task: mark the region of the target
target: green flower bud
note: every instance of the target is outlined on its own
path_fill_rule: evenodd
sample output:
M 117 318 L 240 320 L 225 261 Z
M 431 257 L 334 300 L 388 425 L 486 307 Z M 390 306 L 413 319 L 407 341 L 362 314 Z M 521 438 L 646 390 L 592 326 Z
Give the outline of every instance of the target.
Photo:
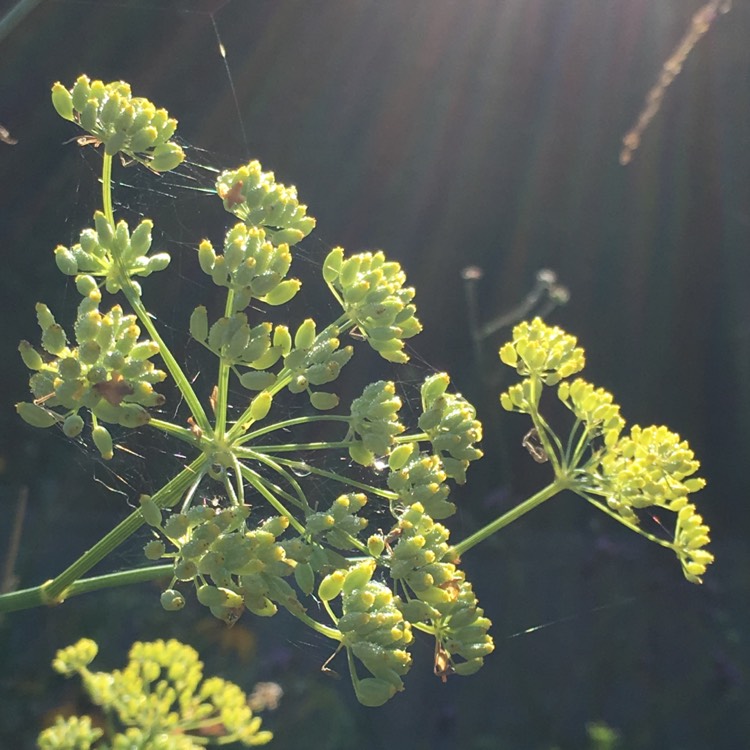
M 484 662 L 481 657 L 476 657 L 464 662 L 453 663 L 452 667 L 455 674 L 466 676 L 474 674 L 483 666 Z
M 109 432 L 103 425 L 98 425 L 92 429 L 92 436 L 94 443 L 102 457 L 106 460 L 109 460 L 113 458 L 113 446 L 111 434 Z
M 283 356 L 289 355 L 292 347 L 292 341 L 291 336 L 287 327 L 282 325 L 279 325 L 274 327 L 273 342 L 273 347 L 279 350 Z
M 200 244 L 198 249 L 199 263 L 202 270 L 207 274 L 211 275 L 216 263 L 217 257 L 210 242 L 207 240 L 203 240 Z
M 421 388 L 421 396 L 424 410 L 428 409 L 437 399 L 445 393 L 450 382 L 449 376 L 445 373 L 437 373 L 427 378 L 424 382 Z
M 163 608 L 167 611 L 176 611 L 182 609 L 185 604 L 185 600 L 183 596 L 179 591 L 172 589 L 167 589 L 161 594 L 160 601 Z
M 312 566 L 308 563 L 298 563 L 294 570 L 295 581 L 303 593 L 307 595 L 311 595 L 314 589 L 315 575 Z
M 55 109 L 62 118 L 70 121 L 74 121 L 73 108 L 73 99 L 71 94 L 60 82 L 56 82 L 52 88 L 52 102 Z
M 378 707 L 384 704 L 396 694 L 398 688 L 389 682 L 378 678 L 366 678 L 354 682 L 355 693 L 358 700 L 362 705 L 369 707 Z
M 335 408 L 339 402 L 339 397 L 335 394 L 323 392 L 315 392 L 310 394 L 310 402 L 315 409 L 322 410 L 329 410 Z
M 250 417 L 255 421 L 259 421 L 265 418 L 269 412 L 272 404 L 273 398 L 269 392 L 263 391 L 254 398 L 251 403 L 249 413 Z
M 71 646 L 57 651 L 56 656 L 52 664 L 54 670 L 60 674 L 67 675 L 80 671 L 89 665 L 94 659 L 98 652 L 98 646 L 94 640 L 83 638 Z
M 129 353 L 132 360 L 141 361 L 150 358 L 159 352 L 159 347 L 157 343 L 152 341 L 143 341 L 133 346 Z
M 166 521 L 163 528 L 166 536 L 172 540 L 177 540 L 185 536 L 189 528 L 189 519 L 183 514 L 172 514 Z
M 78 274 L 78 264 L 75 257 L 68 249 L 63 246 L 59 246 L 55 248 L 55 259 L 57 267 L 63 274 L 70 275 L 74 275 Z
M 174 574 L 175 578 L 181 581 L 189 581 L 195 579 L 198 573 L 198 568 L 195 560 L 183 558 L 175 559 L 174 570 Z M 196 546 L 194 543 L 190 549 L 188 547 L 189 543 L 182 547 L 181 554 L 188 555 Z M 207 545 L 201 543 L 200 550 L 197 556 L 204 554 Z
M 54 316 L 46 305 L 42 303 L 37 303 L 35 307 L 38 323 L 40 327 L 43 331 L 56 323 Z
M 147 559 L 154 561 L 162 558 L 166 551 L 165 545 L 159 540 L 150 540 L 144 547 L 144 553 Z
M 153 156 L 149 163 L 149 167 L 157 172 L 169 171 L 175 168 L 184 161 L 185 155 L 181 147 L 173 143 L 164 143 L 157 146 L 153 152 Z
M 44 362 L 41 356 L 28 341 L 22 340 L 19 345 L 18 349 L 25 365 L 32 370 L 39 370 L 43 367 Z
M 349 569 L 342 585 L 342 589 L 345 594 L 350 594 L 355 590 L 363 587 L 371 578 L 376 568 L 376 564 L 375 560 L 365 560 Z
M 362 466 L 371 466 L 375 460 L 375 456 L 373 452 L 366 449 L 361 442 L 355 441 L 350 444 L 348 451 L 351 459 Z
M 146 126 L 138 129 L 130 138 L 130 146 L 134 152 L 144 152 L 153 147 L 158 137 L 158 131 L 152 126 Z
M 161 526 L 162 520 L 162 511 L 149 495 L 141 495 L 139 501 L 143 517 L 147 524 L 156 527 Z
M 66 336 L 61 326 L 55 323 L 44 330 L 42 336 L 42 346 L 49 354 L 58 355 L 62 353 L 66 346 Z
M 70 414 L 65 420 L 63 424 L 63 431 L 66 436 L 70 438 L 73 438 L 79 435 L 83 429 L 84 423 L 83 419 L 77 414 Z
M 294 338 L 294 346 L 298 349 L 309 349 L 312 345 L 315 339 L 316 333 L 316 325 L 314 319 L 308 318 L 298 328 Z
M 382 535 L 371 535 L 368 539 L 367 543 L 368 551 L 373 557 L 379 557 L 383 553 L 385 546 L 385 541 Z
M 296 279 L 288 279 L 281 282 L 265 295 L 261 297 L 262 301 L 272 306 L 277 306 L 285 304 L 291 300 L 297 293 L 301 287 L 301 282 Z
M 344 255 L 344 251 L 342 247 L 337 247 L 330 251 L 325 260 L 323 266 L 323 279 L 329 284 L 334 283 L 340 272 Z
M 240 376 L 240 382 L 242 386 L 250 390 L 262 390 L 271 387 L 276 381 L 276 375 L 272 373 L 263 371 L 249 371 Z
M 415 444 L 411 443 L 406 443 L 398 446 L 391 451 L 388 461 L 389 467 L 392 471 L 398 471 L 407 463 L 415 449 Z
M 16 411 L 23 420 L 32 426 L 42 428 L 47 428 L 57 423 L 58 419 L 54 412 L 36 404 L 27 402 L 21 402 L 16 404 Z
M 191 315 L 189 327 L 190 333 L 193 338 L 200 342 L 205 342 L 208 335 L 208 320 L 206 306 L 197 306 Z
M 93 276 L 87 275 L 78 275 L 75 281 L 77 290 L 82 296 L 86 297 L 96 290 L 98 290 L 98 286 Z
M 149 413 L 140 404 L 130 403 L 123 403 L 118 407 L 117 419 L 117 423 L 125 427 L 132 428 L 136 428 L 147 424 L 150 419 Z
M 436 619 L 440 617 L 440 612 L 435 608 L 425 602 L 418 599 L 413 599 L 407 602 L 401 602 L 398 606 L 403 615 L 404 619 L 412 623 L 427 622 Z
M 157 253 L 148 257 L 146 265 L 143 271 L 142 275 L 149 275 L 152 273 L 158 272 L 166 269 L 171 261 L 171 256 L 167 253 L 161 252 L 163 253 Z
M 318 588 L 318 597 L 323 601 L 330 601 L 334 599 L 341 593 L 346 576 L 346 571 L 340 570 L 336 570 L 323 578 Z

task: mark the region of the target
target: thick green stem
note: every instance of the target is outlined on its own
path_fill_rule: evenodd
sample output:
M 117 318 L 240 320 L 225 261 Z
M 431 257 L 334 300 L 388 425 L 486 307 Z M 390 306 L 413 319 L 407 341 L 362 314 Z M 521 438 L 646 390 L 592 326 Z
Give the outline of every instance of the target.
M 572 488 L 570 480 L 558 478 L 549 485 L 512 509 L 463 540 L 452 549 L 460 556 L 495 533 L 529 512 L 563 490 Z
M 158 344 L 160 355 L 181 393 L 197 424 L 206 434 L 211 432 L 210 424 L 203 408 L 188 379 L 177 361 L 161 337 L 145 307 L 141 301 L 140 296 L 133 283 L 121 264 L 121 260 L 118 255 L 114 253 L 114 258 L 120 270 L 121 284 L 122 291 L 139 320 L 147 331 L 152 340 Z M 105 154 L 103 158 L 102 187 L 102 193 L 104 214 L 114 229 L 115 224 L 112 201 L 111 181 L 112 177 L 112 156 Z
M 133 512 L 80 557 L 70 566 L 56 577 L 37 587 L 0 596 L 0 612 L 28 608 L 44 604 L 59 604 L 68 597 L 75 584 L 92 568 L 133 534 L 145 523 L 140 509 Z M 200 456 L 151 497 L 161 507 L 169 507 L 175 504 L 180 495 L 186 491 L 202 468 L 205 458 Z M 136 571 L 123 571 L 127 573 Z
M 117 572 L 88 578 L 79 579 L 69 586 L 64 599 L 100 590 L 150 581 L 172 575 L 174 568 L 173 564 L 167 564 Z M 57 604 L 63 600 L 50 600 L 45 589 L 46 584 L 32 588 L 21 590 L 5 595 L 0 602 L 0 611 L 9 612 L 22 610 L 44 605 Z

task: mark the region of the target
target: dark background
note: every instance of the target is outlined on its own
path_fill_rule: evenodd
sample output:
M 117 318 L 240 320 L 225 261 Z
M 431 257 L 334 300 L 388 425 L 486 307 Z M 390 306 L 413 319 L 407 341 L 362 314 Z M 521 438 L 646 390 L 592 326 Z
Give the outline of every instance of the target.
M 165 443 L 128 442 L 150 459 L 103 466 L 89 447 L 20 424 L 12 404 L 26 398 L 26 371 L 15 352 L 19 338 L 38 340 L 33 304 L 41 298 L 63 316 L 74 310 L 76 291 L 56 270 L 51 251 L 57 243 L 72 244 L 97 206 L 98 155 L 67 141 L 77 133 L 49 105 L 49 88 L 56 79 L 70 85 L 81 72 L 106 81 L 120 78 L 178 118 L 190 160 L 225 167 L 256 157 L 283 182 L 295 184 L 319 226 L 302 247 L 297 273 L 310 275 L 306 299 L 322 320 L 334 310 L 316 289 L 315 270 L 330 247 L 341 243 L 351 252 L 381 247 L 405 266 L 426 329 L 412 344 L 414 367 L 395 370 L 366 357 L 350 370 L 352 395 L 373 377 L 396 377 L 409 384 L 434 368 L 451 371 L 454 385 L 476 403 L 485 427 L 485 460 L 473 469 L 451 526 L 457 540 L 543 485 L 548 476 L 519 445 L 528 424 L 496 404 L 504 375 L 494 353 L 508 329 L 487 340 L 481 364 L 472 348 L 460 270 L 471 263 L 484 270 L 477 289 L 482 320 L 506 313 L 525 297 L 539 268 L 553 268 L 572 296 L 550 319 L 578 336 L 588 353 L 587 378 L 613 391 L 629 422 L 666 424 L 691 441 L 710 485 L 699 497 L 717 559 L 701 588 L 685 583 L 676 560 L 571 497 L 561 497 L 465 557 L 465 567 L 493 624 L 497 648 L 480 674 L 441 685 L 432 675 L 429 645 L 418 648 L 406 691 L 381 710 L 357 707 L 348 684 L 319 674 L 329 645 L 282 614 L 269 623 L 248 618 L 226 632 L 195 610 L 164 619 L 153 588 L 126 589 L 75 599 L 54 610 L 9 614 L 0 624 L 0 748 L 29 747 L 48 711 L 78 701 L 75 689 L 47 669 L 55 650 L 86 634 L 106 644 L 102 667 L 120 666 L 131 640 L 176 635 L 199 647 L 211 670 L 250 686 L 257 679 L 277 679 L 287 692 L 281 710 L 268 718 L 280 748 L 586 748 L 585 723 L 601 719 L 620 731 L 622 748 L 676 750 L 747 747 L 748 499 L 750 336 L 750 3 L 738 0 L 692 52 L 629 167 L 618 164 L 620 139 L 634 121 L 647 91 L 701 3 L 694 0 L 278 0 L 86 2 L 47 0 L 0 26 L 0 120 L 19 143 L 0 146 L 0 379 L 0 549 L 6 548 L 18 493 L 28 486 L 29 504 L 16 571 L 23 587 L 51 578 L 127 513 L 134 498 L 158 481 L 160 468 L 178 465 Z M 204 234 L 219 241 L 225 220 L 209 198 L 143 174 L 117 169 L 119 215 L 154 217 L 158 241 L 172 251 L 177 274 L 145 282 L 145 298 L 179 352 L 187 346 L 184 330 L 192 306 L 213 293 L 197 274 L 193 248 Z M 140 562 L 137 544 L 115 554 L 109 569 Z M 240 114 L 217 45 L 214 23 L 226 48 Z

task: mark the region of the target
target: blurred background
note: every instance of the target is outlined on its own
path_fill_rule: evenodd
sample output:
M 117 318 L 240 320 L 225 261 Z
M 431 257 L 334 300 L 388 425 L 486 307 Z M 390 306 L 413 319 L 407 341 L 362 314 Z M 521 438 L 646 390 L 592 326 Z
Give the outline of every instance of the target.
M 646 94 L 702 3 L 696 0 L 54 0 L 5 3 L 0 19 L 0 121 L 16 144 L 0 143 L 0 382 L 0 560 L 7 556 L 19 496 L 29 496 L 15 571 L 20 587 L 36 585 L 56 574 L 129 512 L 133 502 L 179 464 L 173 445 L 137 433 L 126 444 L 148 460 L 119 458 L 106 467 L 88 444 L 22 425 L 12 405 L 27 398 L 27 373 L 16 352 L 19 339 L 39 340 L 33 305 L 42 299 L 69 322 L 78 293 L 56 270 L 52 249 L 74 243 L 98 206 L 99 154 L 70 141 L 78 133 L 51 108 L 48 90 L 57 79 L 69 86 L 81 72 L 106 81 L 121 79 L 176 117 L 190 162 L 228 168 L 255 157 L 283 183 L 294 184 L 319 225 L 298 254 L 296 273 L 307 282 L 297 320 L 312 312 L 322 322 L 335 314 L 317 278 L 326 251 L 339 243 L 351 252 L 381 248 L 405 268 L 426 330 L 411 342 L 411 366 L 393 369 L 377 358 L 354 358 L 339 392 L 351 398 L 371 379 L 396 378 L 408 392 L 431 371 L 447 369 L 456 388 L 475 403 L 485 427 L 485 457 L 456 496 L 461 510 L 448 523 L 458 540 L 546 484 L 550 474 L 520 446 L 528 425 L 523 417 L 501 412 L 496 396 L 509 382 L 495 353 L 511 332 L 504 326 L 474 345 L 472 329 L 512 315 L 534 289 L 540 269 L 552 269 L 571 299 L 546 317 L 579 337 L 588 354 L 587 378 L 613 392 L 628 422 L 665 424 L 690 441 L 709 483 L 697 501 L 712 530 L 716 561 L 701 588 L 685 582 L 674 557 L 620 527 L 573 496 L 558 498 L 467 555 L 463 564 L 493 625 L 496 650 L 478 675 L 441 684 L 433 675 L 430 644 L 418 646 L 406 691 L 376 711 L 356 705 L 344 670 L 341 681 L 320 673 L 330 645 L 283 613 L 269 622 L 247 615 L 230 631 L 195 607 L 177 616 L 162 613 L 155 585 L 79 597 L 55 609 L 13 613 L 0 620 L 0 748 L 31 748 L 37 732 L 60 709 L 86 710 L 77 688 L 48 669 L 55 650 L 85 635 L 101 641 L 101 668 L 121 667 L 132 640 L 176 636 L 199 648 L 209 670 L 250 688 L 256 680 L 276 680 L 286 692 L 280 708 L 266 718 L 277 748 L 432 748 L 586 750 L 588 722 L 603 722 L 618 732 L 620 750 L 732 749 L 746 746 L 750 730 L 748 674 L 750 383 L 750 2 L 737 0 L 692 51 L 628 167 L 619 165 L 620 140 L 636 118 Z M 116 166 L 115 211 L 129 220 L 146 214 L 156 221 L 155 245 L 171 250 L 176 274 L 145 280 L 144 298 L 193 372 L 200 370 L 197 351 L 186 338 L 187 320 L 195 304 L 214 294 L 197 269 L 194 248 L 204 235 L 220 242 L 227 220 L 216 200 L 184 186 L 211 185 L 211 174 L 188 164 L 182 182 Z M 141 563 L 140 545 L 134 542 L 106 561 L 107 570 Z

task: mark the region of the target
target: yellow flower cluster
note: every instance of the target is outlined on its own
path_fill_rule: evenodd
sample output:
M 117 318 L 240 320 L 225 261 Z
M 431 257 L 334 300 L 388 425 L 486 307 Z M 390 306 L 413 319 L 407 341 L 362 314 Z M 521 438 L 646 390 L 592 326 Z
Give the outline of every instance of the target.
M 664 426 L 633 427 L 624 435 L 625 422 L 611 393 L 580 378 L 566 380 L 584 367 L 585 358 L 576 338 L 535 318 L 531 323 L 521 323 L 514 328 L 512 340 L 498 351 L 502 361 L 515 369 L 524 379 L 508 388 L 499 398 L 504 409 L 530 414 L 546 457 L 550 458 L 557 477 L 562 483 L 645 536 L 673 549 L 681 562 L 685 576 L 691 582 L 700 583 L 700 577 L 714 558 L 704 547 L 709 541 L 709 530 L 688 499 L 689 495 L 703 489 L 706 481 L 694 475 L 700 466 L 687 442 Z M 542 385 L 556 385 L 558 398 L 577 418 L 565 447 L 539 413 Z M 638 510 L 655 506 L 677 515 L 674 539 L 668 542 L 642 531 Z

